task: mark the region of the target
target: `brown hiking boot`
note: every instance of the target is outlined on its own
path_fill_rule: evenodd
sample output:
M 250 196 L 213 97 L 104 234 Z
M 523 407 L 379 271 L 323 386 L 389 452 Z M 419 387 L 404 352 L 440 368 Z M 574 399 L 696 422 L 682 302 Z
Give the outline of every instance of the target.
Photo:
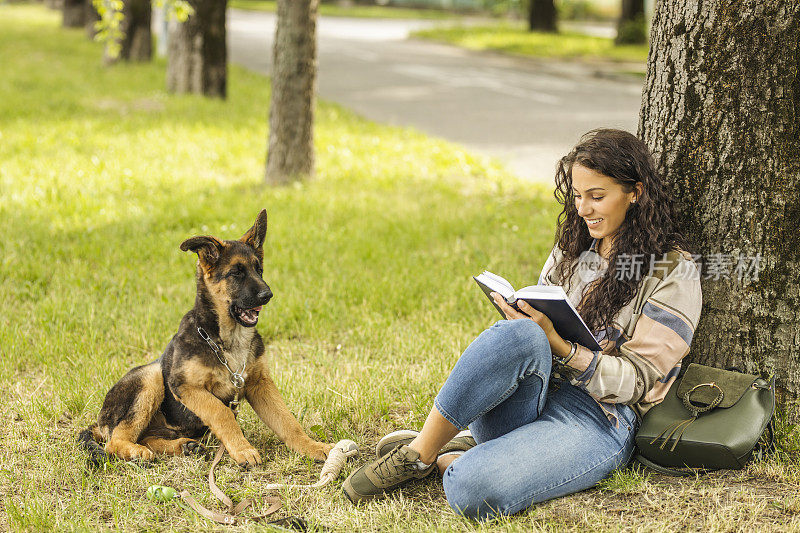
M 364 500 L 372 499 L 398 487 L 413 479 L 423 479 L 436 470 L 436 463 L 426 466 L 419 462 L 419 453 L 405 445 L 398 445 L 386 455 L 370 463 L 364 465 L 350 474 L 343 484 L 343 490 L 346 496 L 354 503 Z

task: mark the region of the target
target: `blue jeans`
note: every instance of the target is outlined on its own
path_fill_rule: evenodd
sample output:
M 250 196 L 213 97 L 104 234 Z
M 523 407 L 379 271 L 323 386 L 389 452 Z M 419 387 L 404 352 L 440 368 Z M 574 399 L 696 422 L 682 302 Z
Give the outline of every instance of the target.
M 443 483 L 448 502 L 457 513 L 477 520 L 516 513 L 540 502 L 590 488 L 628 462 L 634 449 L 634 435 L 638 425 L 636 414 L 630 406 L 618 404 L 610 407 L 617 412 L 618 425 L 609 420 L 600 407 L 586 392 L 564 381 L 550 384 L 552 357 L 548 340 L 543 330 L 532 319 L 500 320 L 472 342 L 459 359 L 435 400 L 436 409 L 457 428 L 469 427 L 478 444 L 453 462 L 444 473 Z

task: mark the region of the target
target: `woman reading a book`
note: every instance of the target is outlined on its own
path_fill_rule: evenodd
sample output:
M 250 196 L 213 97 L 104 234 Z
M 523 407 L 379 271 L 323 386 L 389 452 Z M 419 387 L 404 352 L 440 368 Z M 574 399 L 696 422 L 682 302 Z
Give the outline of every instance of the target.
M 563 206 L 556 229 L 555 245 L 542 270 L 539 285 L 561 285 L 603 350 L 593 350 L 558 335 L 550 319 L 520 300 L 514 308 L 495 292 L 492 296 L 506 317 L 479 335 L 463 353 L 438 394 L 421 432 L 402 430 L 386 436 L 378 444 L 379 459 L 354 471 L 344 483 L 345 494 L 354 502 L 378 496 L 414 478 L 424 478 L 438 468 L 448 501 L 456 512 L 477 519 L 513 514 L 543 501 L 589 488 L 629 462 L 640 417 L 665 397 L 691 342 L 701 311 L 699 272 L 673 222 L 671 199 L 644 142 L 626 132 L 608 129 L 591 131 L 557 164 L 556 197 Z

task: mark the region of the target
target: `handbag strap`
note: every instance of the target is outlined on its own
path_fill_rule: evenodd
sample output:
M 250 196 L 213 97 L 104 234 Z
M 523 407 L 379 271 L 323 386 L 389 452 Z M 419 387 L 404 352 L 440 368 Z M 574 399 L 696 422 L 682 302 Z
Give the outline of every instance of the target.
M 773 375 L 766 379 L 766 385 L 756 387 L 766 390 L 771 390 L 773 403 L 772 408 L 772 412 L 768 423 L 754 448 L 753 455 L 758 461 L 769 455 L 777 453 L 778 449 L 775 433 L 775 376 Z
M 754 449 L 753 454 L 754 458 L 758 460 L 764 459 L 767 456 L 777 453 L 777 445 L 775 437 L 774 422 L 774 417 L 770 419 L 770 420 L 761 437 L 758 441 Z
M 646 467 L 661 474 L 677 477 L 689 477 L 701 473 L 707 473 L 712 470 L 698 469 L 676 469 L 659 465 L 647 459 L 640 454 L 636 454 L 634 460 Z

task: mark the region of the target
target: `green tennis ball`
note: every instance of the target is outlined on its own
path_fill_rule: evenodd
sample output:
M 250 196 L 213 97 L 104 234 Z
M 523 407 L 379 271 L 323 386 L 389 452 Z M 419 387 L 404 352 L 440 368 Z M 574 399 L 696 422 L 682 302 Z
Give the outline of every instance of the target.
M 174 488 L 166 486 L 154 485 L 148 488 L 146 493 L 146 497 L 152 501 L 156 501 L 163 502 L 171 500 L 177 497 L 177 492 Z

